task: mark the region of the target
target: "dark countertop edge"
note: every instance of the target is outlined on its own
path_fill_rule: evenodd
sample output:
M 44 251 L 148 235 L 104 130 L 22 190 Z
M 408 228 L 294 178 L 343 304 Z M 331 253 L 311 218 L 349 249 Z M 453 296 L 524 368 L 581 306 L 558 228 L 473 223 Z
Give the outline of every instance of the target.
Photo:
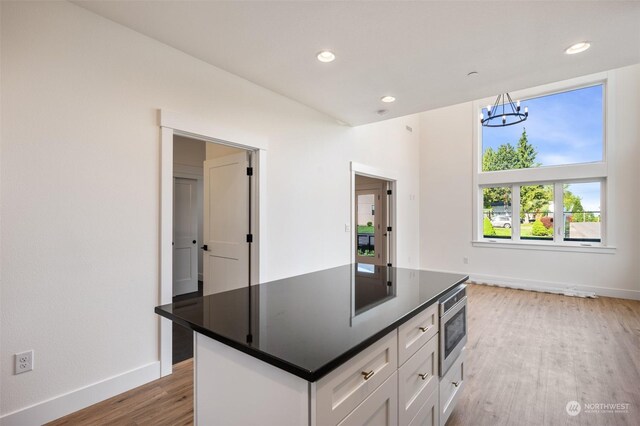
M 256 348 L 250 347 L 204 328 L 181 319 L 161 309 L 164 305 L 154 308 L 155 313 L 180 325 L 204 335 L 249 355 L 288 372 L 309 382 L 315 382 L 343 364 L 365 349 L 370 346 L 407 321 L 435 303 L 454 287 L 463 283 L 468 280 L 470 276 L 465 276 L 457 281 L 431 299 L 417 307 L 378 332 L 353 347 L 321 367 L 314 371 L 307 370 L 262 351 Z

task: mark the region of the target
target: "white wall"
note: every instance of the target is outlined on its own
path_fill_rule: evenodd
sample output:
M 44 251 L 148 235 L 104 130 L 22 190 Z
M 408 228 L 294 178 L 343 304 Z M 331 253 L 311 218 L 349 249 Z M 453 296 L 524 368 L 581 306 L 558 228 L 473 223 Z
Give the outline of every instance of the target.
M 614 129 L 614 140 L 610 141 L 608 203 L 609 242 L 617 248 L 614 254 L 573 253 L 552 251 L 537 251 L 472 247 L 472 120 L 478 115 L 472 113 L 472 103 L 466 103 L 422 113 L 420 117 L 421 129 L 421 202 L 420 209 L 421 257 L 420 266 L 424 268 L 469 273 L 471 277 L 483 281 L 560 288 L 574 288 L 592 291 L 602 295 L 640 298 L 640 233 L 638 185 L 640 181 L 640 119 L 640 65 L 610 71 L 615 83 L 610 94 L 614 100 L 614 110 L 610 111 L 609 124 Z M 469 264 L 462 263 L 465 256 L 469 258 Z
M 202 174 L 203 163 L 206 158 L 206 142 L 174 135 L 173 159 L 174 165 L 182 165 L 199 168 Z
M 8 420 L 29 418 L 33 424 L 87 404 L 150 378 L 148 373 L 132 380 L 130 371 L 158 371 L 158 317 L 152 312 L 159 299 L 159 131 L 156 111 L 162 108 L 268 137 L 266 240 L 267 277 L 276 278 L 350 262 L 350 234 L 343 229 L 350 221 L 350 160 L 398 172 L 398 265 L 418 267 L 418 203 L 419 179 L 419 132 L 409 133 L 404 126 L 418 127 L 418 115 L 358 128 L 343 127 L 328 117 L 66 2 L 2 2 L 1 49 L 2 98 L 1 165 L 2 220 L 0 269 L 2 273 L 0 380 L 3 387 L 0 412 Z M 35 349 L 35 371 L 13 376 L 13 353 Z M 120 375 L 120 387 L 91 387 L 96 383 Z M 313 246 L 307 246 L 304 236 L 312 228 L 319 235 Z M 6 415 L 36 404 L 22 417 Z

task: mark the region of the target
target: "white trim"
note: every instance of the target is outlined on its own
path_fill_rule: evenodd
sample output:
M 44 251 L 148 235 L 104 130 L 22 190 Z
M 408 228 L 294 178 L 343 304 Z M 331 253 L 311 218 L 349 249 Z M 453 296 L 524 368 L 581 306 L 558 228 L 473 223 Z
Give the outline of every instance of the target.
M 4 415 L 0 419 L 0 425 L 28 425 L 43 424 L 67 415 L 157 379 L 160 377 L 160 362 L 156 361 L 137 368 L 111 377 L 30 406 Z
M 387 180 L 392 181 L 398 181 L 398 173 L 394 171 L 386 169 L 382 169 L 351 161 L 353 162 L 350 163 L 351 171 L 360 175 L 366 176 L 374 178 Z
M 523 240 L 516 242 L 504 239 L 497 239 L 493 240 L 487 238 L 482 240 L 476 240 L 472 241 L 472 247 L 494 248 L 507 249 L 530 250 L 554 251 L 565 252 L 578 252 L 604 254 L 615 254 L 617 247 L 596 245 L 599 243 L 594 243 L 590 246 L 574 244 L 555 244 L 549 241 Z
M 592 294 L 597 296 L 617 298 L 633 300 L 640 300 L 640 291 L 623 289 L 594 286 L 576 284 L 524 279 L 484 274 L 478 274 L 471 272 L 467 272 L 444 270 L 435 270 L 429 269 L 429 271 L 460 274 L 464 274 L 469 276 L 469 281 L 481 285 L 490 285 L 524 290 L 554 293 L 569 295 L 586 296 Z
M 263 282 L 265 275 L 265 254 L 266 241 L 260 230 L 266 229 L 266 210 L 265 206 L 266 192 L 266 155 L 267 139 L 235 129 L 200 121 L 174 112 L 159 110 L 159 119 L 161 131 L 160 225 L 160 304 L 172 303 L 172 260 L 173 192 L 173 139 L 175 134 L 205 141 L 222 144 L 254 152 L 253 161 L 254 172 L 253 187 L 254 187 L 253 218 L 254 241 L 251 247 L 252 253 L 252 283 Z M 160 318 L 160 365 L 161 377 L 172 373 L 172 328 L 171 321 L 165 318 Z
M 189 178 L 199 180 L 203 179 L 203 167 L 198 167 L 176 163 L 173 163 L 173 169 L 174 177 Z
M 397 194 L 398 186 L 398 174 L 394 171 L 381 169 L 351 161 L 350 166 L 350 200 L 351 204 L 350 209 L 350 229 L 351 263 L 356 263 L 356 244 L 354 236 L 357 231 L 355 216 L 356 209 L 355 204 L 355 174 L 384 180 L 389 182 L 389 189 L 391 189 L 393 197 L 387 206 L 387 220 L 392 229 L 389 240 L 389 245 L 387 251 L 388 260 L 393 266 L 397 266 L 397 213 L 398 198 Z
M 515 183 L 520 184 L 535 184 L 539 183 L 572 180 L 589 180 L 600 179 L 607 176 L 607 167 L 606 163 L 599 162 L 593 163 L 575 164 L 563 166 L 547 166 L 535 168 L 523 169 L 518 169 L 478 173 L 478 185 L 485 186 L 496 186 Z
M 533 98 L 536 98 L 558 93 L 593 86 L 600 84 L 605 84 L 605 91 L 607 81 L 611 76 L 611 72 L 602 72 L 574 78 L 515 91 L 508 91 L 513 100 L 518 99 L 522 101 Z M 480 105 L 485 106 L 489 104 L 493 105 L 497 94 L 491 97 L 486 97 L 475 101 Z M 473 108 L 477 112 L 480 108 Z
M 534 291 L 538 291 L 586 297 L 593 294 L 598 296 L 618 298 L 636 300 L 640 300 L 640 291 L 592 286 L 552 282 L 522 279 L 489 275 L 477 274 L 470 274 L 470 280 L 477 284 L 492 285 L 511 288 Z
M 171 111 L 163 110 L 159 110 L 159 123 L 161 127 L 171 128 L 175 130 L 175 134 L 188 137 L 194 137 L 201 140 L 209 140 L 213 142 L 234 146 L 250 150 L 255 150 L 257 149 L 266 150 L 268 143 L 266 138 L 247 132 L 237 128 L 231 128 L 220 123 L 213 123 L 209 120 L 201 120 Z
M 172 302 L 173 287 L 172 268 L 173 249 L 172 245 L 173 235 L 173 129 L 161 127 L 161 156 L 160 199 L 160 245 L 159 249 L 160 263 L 160 304 L 164 305 Z M 172 322 L 163 316 L 160 320 L 160 343 L 159 352 L 161 368 L 161 377 L 172 373 Z

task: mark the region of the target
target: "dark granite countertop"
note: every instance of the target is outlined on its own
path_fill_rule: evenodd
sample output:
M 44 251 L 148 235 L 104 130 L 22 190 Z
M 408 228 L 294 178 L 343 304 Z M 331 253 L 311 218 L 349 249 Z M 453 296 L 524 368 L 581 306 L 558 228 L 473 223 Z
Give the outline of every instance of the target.
M 179 324 L 246 353 L 309 381 L 316 381 L 406 321 L 434 303 L 451 288 L 467 280 L 466 275 L 361 264 L 352 264 L 238 289 L 156 307 L 154 312 Z

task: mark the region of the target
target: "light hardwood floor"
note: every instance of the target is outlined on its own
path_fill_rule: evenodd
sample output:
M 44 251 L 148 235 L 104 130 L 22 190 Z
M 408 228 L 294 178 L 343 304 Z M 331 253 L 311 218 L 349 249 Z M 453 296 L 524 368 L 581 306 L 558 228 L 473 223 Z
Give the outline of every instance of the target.
M 640 302 L 609 298 L 585 299 L 478 285 L 468 285 L 469 342 L 465 372 L 466 387 L 447 425 L 640 425 Z M 49 425 L 173 425 L 192 424 L 192 361 L 185 361 L 175 366 L 174 374 L 55 421 Z M 629 403 L 629 413 L 587 413 L 585 403 Z M 572 399 L 582 404 L 582 412 L 574 417 L 568 415 L 565 408 Z

